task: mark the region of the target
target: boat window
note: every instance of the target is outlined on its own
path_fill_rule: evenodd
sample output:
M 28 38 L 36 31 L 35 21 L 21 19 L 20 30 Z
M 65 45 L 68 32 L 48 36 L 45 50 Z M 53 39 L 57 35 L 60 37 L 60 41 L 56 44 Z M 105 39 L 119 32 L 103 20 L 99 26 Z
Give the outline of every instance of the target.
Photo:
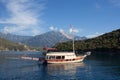
M 56 59 L 61 59 L 61 56 L 56 56 Z
M 45 57 L 48 59 L 49 59 L 49 56 Z
M 49 59 L 55 59 L 55 56 L 49 56 Z
M 65 59 L 65 56 L 62 56 L 62 59 Z

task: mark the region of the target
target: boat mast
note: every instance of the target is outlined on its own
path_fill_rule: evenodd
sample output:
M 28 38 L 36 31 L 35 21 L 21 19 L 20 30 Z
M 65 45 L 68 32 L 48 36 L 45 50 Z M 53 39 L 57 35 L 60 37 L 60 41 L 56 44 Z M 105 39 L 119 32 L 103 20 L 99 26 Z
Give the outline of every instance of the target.
M 75 48 L 74 43 L 74 32 L 72 30 L 73 40 L 73 53 L 75 53 L 75 49 L 74 46 Z
M 70 25 L 70 29 L 71 27 L 70 32 L 72 32 L 72 42 L 73 52 L 74 54 L 75 50 L 74 46 L 75 48 L 74 43 L 74 31 L 72 25 Z

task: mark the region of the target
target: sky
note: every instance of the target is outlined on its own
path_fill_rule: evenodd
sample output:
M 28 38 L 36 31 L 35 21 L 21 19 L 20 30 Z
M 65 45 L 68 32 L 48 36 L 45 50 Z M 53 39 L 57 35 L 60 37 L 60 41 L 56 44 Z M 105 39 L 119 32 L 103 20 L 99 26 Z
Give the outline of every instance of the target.
M 60 31 L 69 33 L 69 32 L 70 27 L 71 25 L 74 30 L 75 35 L 81 36 L 85 36 L 90 38 L 95 37 L 102 34 L 107 33 L 120 28 L 120 0 L 0 0 L 0 32 L 28 36 L 32 36 L 39 35 L 46 32 L 51 31 Z

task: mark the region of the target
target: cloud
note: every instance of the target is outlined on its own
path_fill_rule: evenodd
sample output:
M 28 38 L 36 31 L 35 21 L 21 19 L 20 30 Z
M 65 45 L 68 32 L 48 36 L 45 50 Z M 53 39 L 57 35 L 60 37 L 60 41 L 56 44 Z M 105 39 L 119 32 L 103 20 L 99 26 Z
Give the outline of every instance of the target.
M 17 27 L 19 26 L 15 26 L 9 27 L 11 26 L 8 26 L 4 27 L 4 29 L 2 29 L 4 33 L 15 33 L 19 35 L 30 35 L 34 36 L 39 34 L 41 29 L 40 27 L 36 27 L 32 26 L 34 27 L 30 26 L 32 27 L 26 26 L 21 26 Z
M 73 33 L 74 32 L 78 33 L 80 31 L 77 29 L 73 29 Z
M 108 0 L 115 6 L 120 7 L 120 0 Z
M 41 18 L 42 14 L 43 16 L 43 11 L 45 8 L 45 4 L 44 2 L 40 2 L 33 0 L 1 0 L 0 2 L 1 2 L 5 5 L 6 9 L 9 13 L 9 17 L 6 18 L 6 16 L 4 19 L 0 19 L 0 23 L 5 24 L 7 25 L 5 26 L 4 26 L 3 30 L 4 32 L 15 33 L 20 34 L 25 33 L 24 35 L 28 34 L 28 33 L 27 34 L 28 30 L 32 30 L 30 31 L 29 32 L 32 33 L 34 35 L 38 33 L 41 31 L 38 32 L 38 30 L 36 30 L 41 28 L 37 26 L 39 25 L 39 26 L 44 22 Z M 23 33 L 20 33 L 21 32 Z
M 51 26 L 48 28 L 53 31 L 59 30 L 56 28 L 58 27 Z
M 51 26 L 48 28 L 53 31 L 58 31 L 59 32 L 66 37 L 70 39 L 74 38 L 73 37 L 73 35 L 67 34 L 65 30 L 63 29 L 58 29 L 57 27 Z M 68 32 L 68 31 L 67 30 L 67 32 Z
M 60 29 L 59 32 L 63 34 L 62 35 L 66 36 L 68 39 L 73 39 L 73 35 L 70 35 L 66 33 L 63 29 Z
M 78 33 L 80 31 L 77 29 L 70 28 L 69 31 L 69 32 L 73 32 Z
M 104 33 L 99 33 L 97 32 L 91 35 L 85 36 L 88 38 L 92 38 L 102 35 Z

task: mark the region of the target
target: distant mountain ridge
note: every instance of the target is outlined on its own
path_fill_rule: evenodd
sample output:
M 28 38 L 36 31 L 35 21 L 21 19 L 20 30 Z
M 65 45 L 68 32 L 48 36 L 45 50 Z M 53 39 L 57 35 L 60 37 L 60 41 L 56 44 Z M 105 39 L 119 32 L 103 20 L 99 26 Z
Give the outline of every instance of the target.
M 15 35 L 8 33 L 1 33 L 0 31 L 0 37 L 13 42 L 18 43 L 24 41 L 22 40 L 26 40 L 32 38 L 32 36 L 23 36 Z
M 70 40 L 71 39 L 67 37 L 60 32 L 58 31 L 52 31 L 39 35 L 36 36 L 27 40 L 28 41 L 23 41 L 23 43 L 29 45 L 30 46 L 41 47 L 45 46 L 50 47 L 54 46 L 56 43 L 65 42 Z M 77 41 L 79 38 L 79 40 L 86 39 L 85 37 L 80 37 L 76 36 Z M 67 35 L 67 34 L 66 33 L 66 35 Z
M 54 45 L 59 42 L 68 41 L 69 39 L 64 36 L 59 32 L 53 31 L 45 33 L 44 34 L 38 35 L 26 41 L 23 41 L 23 43 L 24 43 L 31 46 L 38 46 L 36 47 L 42 46 L 40 47 L 45 46 L 50 47 Z
M 22 36 L 9 34 L 5 34 L 0 32 L 0 37 L 13 42 L 18 43 L 22 43 L 30 46 L 37 47 L 41 47 L 45 46 L 50 47 L 54 46 L 55 44 L 61 42 L 65 42 L 71 40 L 71 36 L 68 34 L 64 32 L 58 31 L 49 31 L 51 32 L 47 32 L 39 35 L 33 36 Z M 87 38 L 85 37 L 83 37 L 75 36 L 75 40 L 82 40 Z

